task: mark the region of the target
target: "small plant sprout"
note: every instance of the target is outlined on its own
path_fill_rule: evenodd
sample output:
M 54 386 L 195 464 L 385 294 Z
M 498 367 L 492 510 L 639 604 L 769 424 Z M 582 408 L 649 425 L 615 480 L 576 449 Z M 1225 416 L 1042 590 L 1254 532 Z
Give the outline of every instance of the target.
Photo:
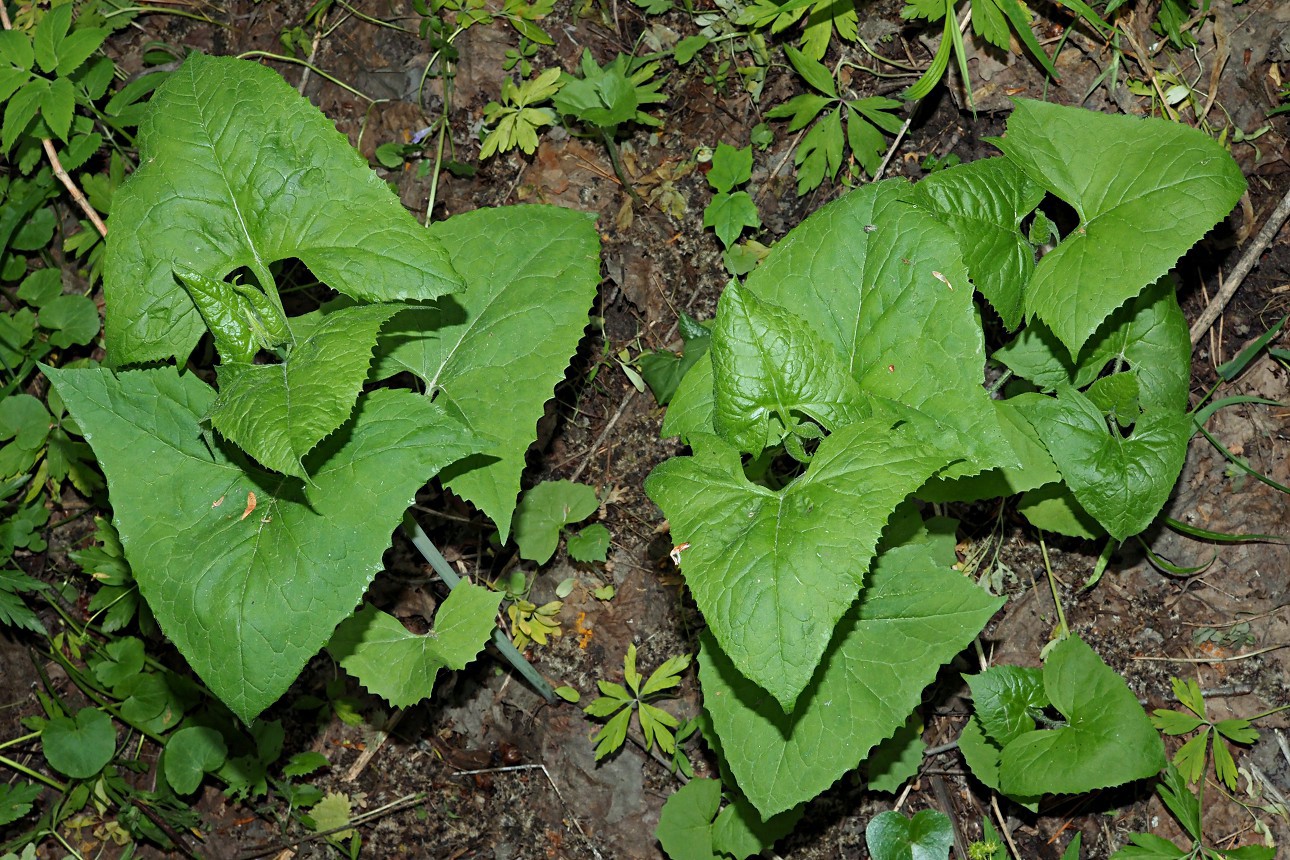
M 643 111 L 642 107 L 663 102 L 666 98 L 660 91 L 661 82 L 653 80 L 659 64 L 621 54 L 602 68 L 588 50 L 584 50 L 581 63 L 582 78 L 563 75 L 560 91 L 554 96 L 553 103 L 558 111 L 587 125 L 597 133 L 606 147 L 615 173 L 625 191 L 642 207 L 644 202 L 625 173 L 615 138 L 619 126 L 629 122 L 656 127 L 662 122 Z
M 541 72 L 535 77 L 523 81 L 518 85 L 509 77 L 503 81 L 499 102 L 489 102 L 484 109 L 485 121 L 491 128 L 484 137 L 480 153 L 480 161 L 518 147 L 524 154 L 532 154 L 538 147 L 537 130 L 556 122 L 556 114 L 550 107 L 538 107 L 558 92 L 561 86 L 561 69 L 553 68 Z
M 626 739 L 633 710 L 637 711 L 647 751 L 656 743 L 666 755 L 675 755 L 678 737 L 673 732 L 679 727 L 679 719 L 650 703 L 680 683 L 680 676 L 690 664 L 690 655 L 669 658 L 645 680 L 636 670 L 636 648 L 634 642 L 628 648 L 624 662 L 624 676 L 627 686 L 603 680 L 597 682 L 601 695 L 583 710 L 592 718 L 609 720 L 594 737 L 597 761 L 621 748 Z
M 1200 729 L 1200 733 L 1186 741 L 1173 757 L 1173 764 L 1189 784 L 1199 782 L 1204 774 L 1209 753 L 1211 748 L 1215 775 L 1231 792 L 1237 789 L 1238 771 L 1228 742 L 1249 746 L 1259 739 L 1259 732 L 1251 727 L 1251 721 L 1287 709 L 1290 704 L 1247 719 L 1233 718 L 1215 722 L 1210 719 L 1202 693 L 1196 681 L 1170 678 L 1175 696 L 1187 710 L 1155 709 L 1152 721 L 1156 728 L 1168 735 L 1177 736 L 1189 734 Z

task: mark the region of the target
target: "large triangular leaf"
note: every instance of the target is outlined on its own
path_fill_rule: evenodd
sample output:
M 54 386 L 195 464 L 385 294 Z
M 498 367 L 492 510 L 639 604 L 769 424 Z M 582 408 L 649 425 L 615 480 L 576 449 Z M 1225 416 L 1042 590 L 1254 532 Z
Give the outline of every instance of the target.
M 773 419 L 782 428 L 790 428 L 804 415 L 820 422 L 826 429 L 836 430 L 870 413 L 863 405 L 864 397 L 834 346 L 816 335 L 801 319 L 785 309 L 765 302 L 733 282 L 721 295 L 710 349 L 714 370 L 715 425 L 718 434 L 744 452 L 759 456 L 764 448 L 780 440 L 770 437 Z
M 749 276 L 746 289 L 761 299 L 789 309 L 840 352 L 851 375 L 865 392 L 917 408 L 960 431 L 971 444 L 968 463 L 956 468 L 958 474 L 970 474 L 995 465 L 1013 464 L 1014 459 L 983 386 L 985 361 L 983 337 L 973 302 L 973 290 L 953 231 L 926 212 L 905 201 L 908 190 L 904 181 L 891 180 L 858 188 L 819 210 L 777 243 L 762 265 Z
M 314 446 L 348 419 L 368 374 L 372 351 L 380 327 L 404 306 L 377 304 L 342 308 L 324 316 L 322 322 L 292 348 L 285 361 L 276 364 L 226 363 L 218 367 L 219 395 L 207 416 L 216 430 L 248 452 L 265 467 L 302 478 L 307 476 L 301 461 Z
M 1029 100 L 1019 100 L 1007 123 L 1007 134 L 995 144 L 1036 182 L 1072 206 L 1080 216 L 1080 225 L 1038 264 L 1026 293 L 1026 313 L 1044 320 L 1074 357 L 1108 314 L 1165 274 L 1183 254 L 1231 210 L 1246 188 L 1240 169 L 1220 144 L 1196 129 L 1161 119 L 1117 116 Z
M 219 281 L 239 267 L 249 267 L 265 289 L 271 289 L 270 262 L 296 256 L 321 280 L 341 293 L 362 300 L 431 299 L 461 287 L 440 243 L 424 231 L 327 118 L 274 72 L 251 62 L 193 54 L 156 92 L 139 130 L 140 167 L 114 195 L 104 274 L 107 305 L 106 332 L 110 360 L 116 365 L 187 357 L 207 327 L 172 272 L 175 264 Z
M 671 459 L 657 467 L 646 481 L 646 491 L 668 517 L 675 542 L 689 544 L 681 560 L 685 578 L 716 639 L 742 675 L 769 691 L 785 711 L 790 711 L 811 678 L 839 620 L 858 594 L 881 532 L 895 506 L 950 459 L 915 436 L 908 423 L 895 426 L 865 418 L 827 437 L 820 445 L 807 472 L 779 493 L 746 480 L 737 450 L 713 437 L 693 440 L 696 456 Z
M 1054 707 L 1067 718 L 1067 725 L 1058 729 L 1027 732 L 1004 746 L 1000 767 L 1000 783 L 1005 794 L 1029 796 L 1082 793 L 1152 776 L 1166 765 L 1163 743 L 1139 702 L 1120 676 L 1103 662 L 1090 647 L 1074 636 L 1055 645 L 1043 668 L 1044 691 Z
M 1013 163 L 1003 158 L 989 158 L 957 166 L 928 176 L 911 190 L 911 201 L 932 212 L 956 231 L 972 280 L 998 313 L 1007 328 L 1014 329 L 1020 324 L 1024 308 L 1023 291 L 1035 267 L 1034 251 L 1020 231 L 1020 223 L 1040 202 L 1045 192 Z
M 503 595 L 463 580 L 452 591 L 436 612 L 433 631 L 424 635 L 413 634 L 396 618 L 369 605 L 337 627 L 328 648 L 331 654 L 370 691 L 384 698 L 396 707 L 406 708 L 430 696 L 440 669 L 460 670 L 476 658 L 495 626 L 495 615 Z
M 816 796 L 847 771 L 857 766 L 873 748 L 904 723 L 940 667 L 971 641 L 1002 603 L 948 567 L 953 560 L 937 554 L 930 543 L 921 542 L 886 551 L 877 558 L 860 602 L 843 619 L 818 672 L 793 714 L 785 715 L 765 691 L 742 675 L 707 632 L 701 637 L 700 676 L 705 704 L 721 741 L 723 754 L 742 791 L 763 815 L 771 815 Z
M 313 481 L 307 502 L 301 480 L 259 470 L 232 447 L 204 437 L 199 425 L 216 393 L 193 374 L 179 375 L 172 367 L 115 374 L 105 369 L 65 370 L 44 369 L 92 446 L 108 480 L 116 525 L 139 586 L 165 632 L 212 691 L 248 722 L 279 697 L 352 609 L 378 570 L 391 533 L 417 490 L 442 467 L 480 448 L 469 432 L 428 399 L 409 392 L 381 390 L 362 398 L 353 418 L 304 459 Z
M 1186 412 L 1158 408 L 1141 413 L 1129 438 L 1110 428 L 1101 410 L 1079 391 L 1068 387 L 1061 389 L 1057 398 L 1028 398 L 1021 404 L 1078 502 L 1105 530 L 1119 541 L 1141 532 L 1153 521 L 1165 503 L 1181 471 L 1193 425 Z
M 467 459 L 442 476 L 450 488 L 482 509 L 497 525 L 504 540 L 508 534 L 526 451 L 536 437 L 536 425 L 581 337 L 599 278 L 599 241 L 592 216 L 551 206 L 515 206 L 467 212 L 434 225 L 431 232 L 448 247 L 453 267 L 467 279 L 467 290 L 430 308 L 407 311 L 387 324 L 382 340 L 383 374 L 407 369 L 426 381 L 430 394 L 476 430 L 498 440 L 480 456 Z

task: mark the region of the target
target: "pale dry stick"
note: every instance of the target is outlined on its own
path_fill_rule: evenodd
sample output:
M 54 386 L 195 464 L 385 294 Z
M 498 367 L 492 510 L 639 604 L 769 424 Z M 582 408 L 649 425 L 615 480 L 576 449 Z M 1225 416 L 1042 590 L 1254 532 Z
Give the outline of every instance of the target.
M 1271 243 L 1290 214 L 1290 188 L 1285 194 L 1227 279 L 1190 329 L 1190 340 L 1194 347 L 1223 311 L 1244 280 L 1257 264 L 1262 253 Z
M 351 782 L 356 780 L 383 746 L 407 711 L 397 708 L 393 714 L 379 731 L 374 742 L 367 745 L 356 761 L 344 775 L 344 781 Z
M 1192 664 L 1214 664 L 1234 662 L 1255 657 L 1285 648 L 1290 647 L 1290 643 L 1283 643 L 1254 651 L 1227 657 L 1198 658 L 1182 657 L 1143 657 L 1137 656 L 1130 658 L 1135 661 L 1148 662 L 1166 662 Z
M 1023 856 L 1017 847 L 1014 841 L 1010 830 L 1007 825 L 1006 820 L 998 804 L 996 793 L 991 792 L 991 807 L 1000 826 L 1000 830 L 1013 856 L 1016 860 L 1020 860 Z
M 323 34 L 323 24 L 327 13 L 324 12 L 321 17 L 322 20 L 316 22 L 315 34 L 312 41 L 310 53 L 308 57 L 297 89 L 299 94 L 303 97 L 310 78 L 313 66 L 317 58 L 317 54 Z
M 629 387 L 628 391 L 621 402 L 617 410 L 590 447 L 587 456 L 574 472 L 569 480 L 576 482 L 579 477 L 608 435 L 622 416 L 630 401 L 637 392 L 634 387 Z
M 107 227 L 98 214 L 90 204 L 76 184 L 62 166 L 51 140 L 47 138 L 42 138 L 41 143 L 54 174 L 59 180 L 82 211 L 100 235 L 106 239 Z
M 462 771 L 455 771 L 455 775 L 464 776 L 514 772 L 528 770 L 541 770 L 546 777 L 577 831 L 583 838 L 597 860 L 603 860 L 602 856 L 590 838 L 583 829 L 578 819 L 572 812 L 554 780 L 547 769 L 546 764 L 526 764 Z
M 793 155 L 800 141 L 808 129 L 802 128 L 797 134 L 787 148 L 784 155 L 768 175 L 768 180 L 759 191 L 756 198 L 759 203 L 770 188 L 771 182 L 783 169 L 788 159 Z

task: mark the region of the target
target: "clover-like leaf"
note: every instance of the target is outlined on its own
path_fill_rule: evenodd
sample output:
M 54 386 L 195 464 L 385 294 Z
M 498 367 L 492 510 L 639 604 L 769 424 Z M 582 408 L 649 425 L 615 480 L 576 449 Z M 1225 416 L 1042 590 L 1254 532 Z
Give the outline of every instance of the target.
M 869 414 L 863 394 L 834 346 L 814 333 L 806 322 L 789 311 L 758 298 L 733 282 L 720 298 L 710 351 L 715 375 L 715 426 L 717 433 L 740 450 L 758 457 L 764 448 L 779 440 L 771 437 L 772 420 L 777 419 L 780 427 L 792 427 L 800 413 L 820 422 L 826 429 L 836 430 Z
M 583 520 L 595 513 L 599 505 L 595 490 L 587 485 L 563 480 L 542 482 L 526 492 L 516 509 L 514 520 L 514 535 L 522 557 L 544 565 L 554 553 L 563 527 Z
M 391 533 L 418 489 L 443 466 L 479 449 L 483 443 L 431 401 L 408 391 L 378 390 L 362 398 L 352 418 L 304 458 L 312 482 L 307 500 L 301 480 L 263 471 L 230 446 L 204 436 L 199 423 L 215 399 L 215 391 L 195 376 L 164 368 L 114 374 L 106 369 L 44 370 L 95 451 L 108 480 L 116 525 L 135 576 L 162 629 L 212 691 L 247 722 L 279 697 L 352 609 L 378 570 Z
M 470 457 L 442 476 L 448 487 L 483 510 L 497 525 L 503 541 L 509 533 L 527 450 L 536 438 L 539 419 L 581 337 L 600 276 L 599 241 L 592 218 L 583 213 L 549 206 L 513 206 L 472 211 L 432 225 L 431 232 L 448 248 L 454 268 L 467 279 L 466 292 L 440 301 L 436 307 L 403 312 L 386 326 L 379 351 L 383 376 L 407 369 L 424 380 L 435 400 L 476 430 L 497 440 L 479 456 Z
M 1006 136 L 995 141 L 999 148 L 1037 183 L 1072 206 L 1081 218 L 1078 227 L 1040 261 L 1026 290 L 1026 313 L 1044 320 L 1074 357 L 1101 323 L 1115 309 L 1161 277 L 1235 205 L 1247 185 L 1237 164 L 1218 142 L 1196 129 L 1161 119 L 1110 115 L 1030 100 L 1019 100 L 1008 120 Z
M 167 739 L 162 768 L 167 782 L 177 794 L 190 794 L 196 790 L 205 774 L 219 769 L 226 761 L 228 752 L 227 747 L 220 732 L 211 727 L 194 725 L 180 729 Z
M 219 395 L 206 417 L 220 433 L 253 456 L 261 465 L 285 474 L 307 478 L 302 460 L 319 442 L 348 419 L 367 376 L 378 331 L 403 305 L 374 304 L 341 308 L 325 315 L 308 337 L 295 344 L 284 362 L 269 364 L 227 362 L 218 367 Z
M 320 280 L 345 295 L 364 301 L 432 299 L 462 286 L 438 240 L 419 225 L 326 117 L 274 72 L 253 62 L 194 54 L 156 91 L 139 129 L 140 167 L 115 194 L 104 268 L 107 346 L 114 365 L 187 357 L 207 328 L 194 303 L 172 274 L 176 265 L 220 281 L 240 266 L 250 269 L 265 290 L 273 290 L 270 262 L 299 257 Z
M 1007 328 L 1014 329 L 1021 323 L 1024 308 L 1023 291 L 1035 267 L 1034 251 L 1020 231 L 1020 223 L 1041 201 L 1044 191 L 1012 162 L 1003 158 L 989 158 L 953 167 L 928 176 L 911 190 L 911 201 L 932 212 L 957 232 L 970 276 L 977 287 L 999 314 Z
M 115 752 L 116 736 L 111 717 L 98 708 L 88 707 L 80 710 L 74 718 L 63 716 L 54 717 L 47 723 L 41 733 L 42 750 L 49 766 L 72 779 L 87 779 L 96 775 L 108 764 Z
M 883 552 L 875 562 L 859 603 L 844 616 L 814 678 L 792 714 L 787 716 L 767 693 L 739 672 L 708 631 L 703 634 L 699 673 L 704 697 L 726 761 L 742 791 L 762 815 L 772 815 L 818 795 L 844 773 L 858 765 L 873 748 L 903 725 L 940 667 L 972 640 L 1002 603 L 950 568 L 954 557 L 937 552 L 934 543 L 920 540 Z
M 713 779 L 692 779 L 669 797 L 660 813 L 655 835 L 670 860 L 716 860 L 713 844 L 712 825 L 721 801 L 721 781 Z
M 692 439 L 696 455 L 669 460 L 656 468 L 646 481 L 646 491 L 669 519 L 674 541 L 688 543 L 682 562 L 684 576 L 722 651 L 742 675 L 771 693 L 783 711 L 790 712 L 813 676 L 838 622 L 859 593 L 883 527 L 894 507 L 950 459 L 919 439 L 908 421 L 895 427 L 869 418 L 849 425 L 822 441 L 807 472 L 779 493 L 750 482 L 744 475 L 738 451 L 715 437 Z
M 874 817 L 866 826 L 865 835 L 866 844 L 874 860 L 948 860 L 950 851 L 954 843 L 954 827 L 947 816 L 935 810 L 926 809 L 917 812 L 911 820 L 898 811 L 886 811 Z
M 1141 532 L 1155 519 L 1167 499 L 1181 471 L 1193 425 L 1187 413 L 1159 408 L 1141 413 L 1128 438 L 1109 428 L 1101 410 L 1085 395 L 1068 386 L 1060 390 L 1057 398 L 1040 398 L 1026 401 L 1026 412 L 1078 502 L 1107 532 L 1119 541 Z
M 1067 726 L 1024 733 L 1003 747 L 999 781 L 1004 793 L 1028 796 L 1081 793 L 1150 777 L 1167 765 L 1162 740 L 1125 681 L 1081 640 L 1073 636 L 1055 645 L 1042 668 L 1044 691 L 1054 707 L 1067 718 Z
M 430 696 L 440 669 L 460 670 L 476 658 L 495 627 L 495 617 L 502 595 L 464 580 L 455 587 L 437 610 L 433 630 L 424 636 L 412 633 L 396 618 L 368 605 L 338 627 L 327 648 L 332 656 L 370 691 L 384 698 L 396 707 L 408 707 Z

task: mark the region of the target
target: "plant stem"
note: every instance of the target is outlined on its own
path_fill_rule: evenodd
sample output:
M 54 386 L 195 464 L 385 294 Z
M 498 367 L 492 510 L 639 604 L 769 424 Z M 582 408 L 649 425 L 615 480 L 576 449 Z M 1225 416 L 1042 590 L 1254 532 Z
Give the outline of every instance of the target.
M 52 778 L 31 769 L 5 756 L 0 756 L 0 763 L 27 776 L 42 782 L 61 793 L 66 793 L 69 788 L 66 784 L 60 782 Z
M 505 658 L 534 688 L 549 703 L 556 704 L 557 698 L 549 683 L 532 667 L 500 628 L 494 628 L 492 637 L 494 644 Z M 410 539 L 419 552 L 450 588 L 455 588 L 462 581 L 460 576 L 453 570 L 416 521 L 409 514 L 405 514 L 404 527 Z
M 1058 640 L 1064 639 L 1069 636 L 1069 630 L 1049 558 L 1045 540 L 1041 531 L 1038 537 L 1044 563 L 1045 571 L 1047 576 L 1054 601 L 1058 618 L 1057 636 Z
M 635 202 L 644 207 L 649 206 L 635 189 L 632 183 L 627 176 L 622 164 L 618 147 L 613 138 L 613 129 L 607 129 L 596 126 L 607 149 L 614 172 L 623 188 Z

